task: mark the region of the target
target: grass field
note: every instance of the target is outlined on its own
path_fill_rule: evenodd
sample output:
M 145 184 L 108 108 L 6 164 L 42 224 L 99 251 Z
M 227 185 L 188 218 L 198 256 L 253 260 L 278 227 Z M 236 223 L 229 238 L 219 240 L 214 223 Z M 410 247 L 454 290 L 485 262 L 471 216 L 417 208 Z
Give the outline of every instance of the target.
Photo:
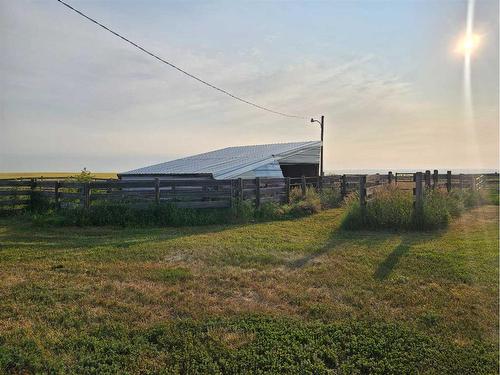
M 498 373 L 498 206 L 483 206 L 467 213 L 444 230 L 435 232 L 349 232 L 338 229 L 343 209 L 331 209 L 303 219 L 243 225 L 144 229 L 35 227 L 15 219 L 0 218 L 0 372 L 107 373 L 303 373 L 376 373 L 485 374 Z
M 80 174 L 80 172 L 0 172 L 0 179 L 4 179 L 19 178 L 23 177 L 26 178 L 36 178 L 43 177 L 47 178 L 56 177 L 68 177 L 75 176 Z M 117 178 L 116 173 L 92 173 L 92 176 L 96 178 Z

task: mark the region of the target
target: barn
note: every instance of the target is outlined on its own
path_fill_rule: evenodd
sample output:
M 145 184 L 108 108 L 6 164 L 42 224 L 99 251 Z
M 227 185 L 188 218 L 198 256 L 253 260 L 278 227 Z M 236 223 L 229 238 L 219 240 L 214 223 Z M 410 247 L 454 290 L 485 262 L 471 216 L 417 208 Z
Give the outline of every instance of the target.
M 311 176 L 317 176 L 319 171 L 321 141 L 307 141 L 303 142 L 284 143 L 229 147 L 204 153 L 132 170 L 118 174 L 119 178 L 125 180 L 137 180 L 157 178 L 162 180 L 171 179 L 215 179 L 220 180 L 227 179 L 264 177 L 273 178 Z

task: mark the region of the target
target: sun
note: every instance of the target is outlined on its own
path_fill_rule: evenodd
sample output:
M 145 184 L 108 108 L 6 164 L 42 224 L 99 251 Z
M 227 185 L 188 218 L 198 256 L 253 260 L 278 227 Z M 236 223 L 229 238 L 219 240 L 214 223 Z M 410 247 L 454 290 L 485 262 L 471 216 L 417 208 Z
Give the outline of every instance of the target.
M 472 55 L 474 51 L 476 51 L 480 44 L 481 38 L 478 34 L 471 33 L 470 35 L 465 35 L 462 39 L 461 38 L 457 44 L 456 51 L 457 52 L 464 55 Z

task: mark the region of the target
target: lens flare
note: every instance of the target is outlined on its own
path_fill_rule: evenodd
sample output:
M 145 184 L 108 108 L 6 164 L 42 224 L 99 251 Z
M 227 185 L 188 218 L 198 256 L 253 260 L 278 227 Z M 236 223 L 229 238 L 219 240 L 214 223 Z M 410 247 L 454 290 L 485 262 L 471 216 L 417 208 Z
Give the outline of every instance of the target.
M 463 80 L 464 86 L 464 98 L 465 120 L 468 128 L 473 128 L 473 116 L 474 118 L 472 98 L 471 77 L 471 57 L 472 51 L 476 49 L 479 43 L 479 37 L 473 33 L 473 26 L 475 2 L 474 0 L 468 0 L 467 6 L 466 25 L 466 30 L 465 35 L 459 43 L 459 51 L 464 55 L 464 70 L 463 72 L 464 76 Z
M 480 157 L 474 118 L 474 113 L 472 93 L 472 81 L 471 77 L 472 53 L 477 50 L 480 42 L 480 37 L 473 32 L 474 12 L 475 4 L 475 0 L 468 0 L 467 6 L 466 25 L 466 30 L 465 35 L 458 45 L 458 50 L 463 56 L 464 61 L 463 66 L 463 84 L 464 106 L 464 125 L 467 138 L 467 141 L 465 149 L 468 158 L 478 165 L 480 161 Z
M 472 33 L 469 35 L 465 35 L 458 43 L 455 51 L 464 55 L 471 55 L 478 48 L 480 44 L 481 38 L 478 34 L 474 34 Z

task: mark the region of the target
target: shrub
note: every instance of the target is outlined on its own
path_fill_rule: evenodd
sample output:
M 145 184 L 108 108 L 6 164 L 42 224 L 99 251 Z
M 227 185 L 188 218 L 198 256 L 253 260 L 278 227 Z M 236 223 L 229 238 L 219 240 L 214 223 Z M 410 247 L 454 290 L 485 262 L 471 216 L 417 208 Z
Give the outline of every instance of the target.
M 345 200 L 346 210 L 342 223 L 343 228 L 348 229 L 415 229 L 422 230 L 442 228 L 448 224 L 451 218 L 459 216 L 465 209 L 479 205 L 483 200 L 478 192 L 472 191 L 454 191 L 450 193 L 442 190 L 427 189 L 424 193 L 424 198 L 421 204 L 414 208 L 412 194 L 392 186 L 388 186 L 375 193 L 373 198 L 367 202 L 366 207 L 361 208 L 357 194 L 352 194 Z
M 384 228 L 407 228 L 411 225 L 413 206 L 413 199 L 411 193 L 396 188 L 392 186 L 387 186 L 377 192 L 374 199 L 368 202 L 366 209 L 366 220 L 369 227 Z
M 413 226 L 417 229 L 433 229 L 445 227 L 448 223 L 450 219 L 449 204 L 453 199 L 449 199 L 446 192 L 438 190 L 432 190 L 428 189 L 425 193 L 422 207 L 417 207 L 414 211 L 414 219 Z
M 321 209 L 321 201 L 319 195 L 314 188 L 306 188 L 306 195 L 303 197 L 301 189 L 297 188 L 292 189 L 290 193 L 290 204 L 285 208 L 285 212 L 289 214 L 294 217 L 298 217 L 313 214 L 319 212 Z
M 412 195 L 408 192 L 389 186 L 375 193 L 374 198 L 368 202 L 364 208 L 360 207 L 359 196 L 356 192 L 351 194 L 345 199 L 346 212 L 342 221 L 342 226 L 346 229 L 379 228 L 383 229 L 404 228 L 409 228 L 412 222 L 413 202 Z
M 298 187 L 295 187 L 290 190 L 289 198 L 290 204 L 296 203 L 304 199 L 302 192 L 302 189 Z M 306 192 L 307 194 L 307 189 Z
M 464 192 L 464 196 L 463 200 L 464 202 L 464 206 L 467 208 L 477 207 L 485 202 L 485 200 L 480 191 L 470 190 L 465 190 Z
M 460 191 L 453 191 L 449 193 L 448 193 L 446 197 L 447 201 L 447 207 L 449 214 L 450 212 L 451 217 L 457 217 L 461 215 L 465 210 L 466 208 L 464 202 L 462 198 L 462 192 Z
M 84 167 L 80 173 L 80 174 L 67 178 L 68 181 L 74 181 L 83 183 L 92 181 L 94 178 L 94 177 L 90 171 L 89 171 L 85 168 Z

